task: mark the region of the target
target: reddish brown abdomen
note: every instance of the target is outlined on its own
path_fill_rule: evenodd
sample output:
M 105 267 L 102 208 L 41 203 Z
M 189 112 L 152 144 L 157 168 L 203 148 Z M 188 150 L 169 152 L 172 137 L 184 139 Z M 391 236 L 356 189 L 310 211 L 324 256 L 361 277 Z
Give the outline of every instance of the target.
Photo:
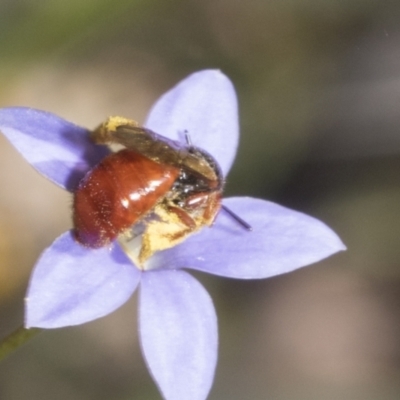
M 172 166 L 159 164 L 132 150 L 126 149 L 110 155 L 104 159 L 86 175 L 79 185 L 74 197 L 74 204 L 73 219 L 76 239 L 83 245 L 94 248 L 105 246 L 117 237 L 121 233 L 130 227 L 152 210 L 157 203 L 165 197 L 179 175 L 179 169 Z

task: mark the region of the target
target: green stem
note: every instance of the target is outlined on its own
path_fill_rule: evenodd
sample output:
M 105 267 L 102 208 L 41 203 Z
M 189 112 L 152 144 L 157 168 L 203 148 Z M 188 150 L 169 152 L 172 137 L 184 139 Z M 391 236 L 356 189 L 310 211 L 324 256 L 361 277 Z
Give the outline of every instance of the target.
M 35 336 L 44 329 L 36 328 L 27 329 L 22 326 L 16 330 L 0 342 L 0 360 L 2 360 L 8 356 L 11 353 L 16 350 L 22 345 Z

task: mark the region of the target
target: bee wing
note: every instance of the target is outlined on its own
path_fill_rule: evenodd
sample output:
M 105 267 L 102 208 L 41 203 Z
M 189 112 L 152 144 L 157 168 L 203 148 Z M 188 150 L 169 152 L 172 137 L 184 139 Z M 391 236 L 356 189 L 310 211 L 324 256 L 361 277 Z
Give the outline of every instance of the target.
M 102 144 L 109 144 L 116 143 L 135 151 L 152 160 L 161 164 L 165 164 L 185 169 L 199 176 L 207 179 L 211 181 L 218 179 L 219 175 L 215 170 L 215 162 L 209 162 L 213 158 L 208 155 L 206 157 L 204 151 L 190 145 L 186 145 L 162 136 L 146 128 L 140 126 L 134 121 L 118 117 L 111 117 L 92 132 L 92 138 L 95 143 Z
M 116 142 L 128 148 L 136 151 L 157 162 L 171 164 L 177 166 L 183 165 L 184 161 L 190 154 L 187 148 L 178 142 L 169 139 L 157 134 L 151 130 L 141 127 L 127 125 L 123 125 L 116 128 L 114 135 Z
M 119 143 L 127 147 L 137 151 L 149 158 L 157 162 L 180 167 L 186 168 L 202 176 L 211 180 L 216 180 L 215 173 L 206 160 L 202 157 L 200 157 L 198 152 L 194 146 L 187 146 L 180 143 L 164 137 L 146 128 L 135 126 L 126 125 L 117 127 L 115 135 Z

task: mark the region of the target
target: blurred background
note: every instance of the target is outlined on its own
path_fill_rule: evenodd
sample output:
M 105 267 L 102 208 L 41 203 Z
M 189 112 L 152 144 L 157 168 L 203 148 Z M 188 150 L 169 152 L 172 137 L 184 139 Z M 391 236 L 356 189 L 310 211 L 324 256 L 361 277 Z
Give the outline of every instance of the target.
M 247 195 L 271 200 L 322 219 L 338 233 L 350 250 L 315 265 L 290 274 L 266 280 L 245 282 L 198 275 L 215 301 L 220 327 L 220 354 L 211 400 L 340 400 L 400 399 L 400 3 L 387 0 L 168 0 L 40 0 L 0 0 L 0 106 L 19 105 L 45 109 L 91 129 L 108 116 L 118 114 L 142 121 L 157 97 L 191 72 L 206 68 L 219 68 L 233 80 L 239 97 L 242 139 L 238 157 L 227 183 L 226 195 Z M 114 314 L 83 326 L 44 332 L 0 364 L 0 400 L 95 400 L 161 399 L 140 355 L 137 333 L 136 296 Z M 71 226 L 71 197 L 37 174 L 0 135 L 0 334 L 2 338 L 23 323 L 23 296 L 35 260 L 54 238 Z

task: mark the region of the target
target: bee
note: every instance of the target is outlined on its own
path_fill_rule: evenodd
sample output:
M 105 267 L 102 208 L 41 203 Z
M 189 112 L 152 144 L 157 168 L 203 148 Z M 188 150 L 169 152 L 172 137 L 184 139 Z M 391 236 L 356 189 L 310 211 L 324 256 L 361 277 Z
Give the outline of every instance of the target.
M 123 149 L 110 154 L 85 175 L 74 194 L 73 205 L 74 234 L 77 241 L 86 247 L 99 248 L 108 245 L 122 235 L 128 235 L 132 227 L 142 222 L 144 227 L 138 261 L 141 265 L 157 251 L 168 249 L 185 240 L 188 236 L 206 226 L 212 225 L 221 207 L 221 200 L 224 183 L 222 172 L 216 160 L 207 152 L 188 143 L 184 144 L 164 137 L 146 128 L 139 126 L 135 121 L 119 117 L 111 117 L 90 134 L 95 144 L 122 145 Z

